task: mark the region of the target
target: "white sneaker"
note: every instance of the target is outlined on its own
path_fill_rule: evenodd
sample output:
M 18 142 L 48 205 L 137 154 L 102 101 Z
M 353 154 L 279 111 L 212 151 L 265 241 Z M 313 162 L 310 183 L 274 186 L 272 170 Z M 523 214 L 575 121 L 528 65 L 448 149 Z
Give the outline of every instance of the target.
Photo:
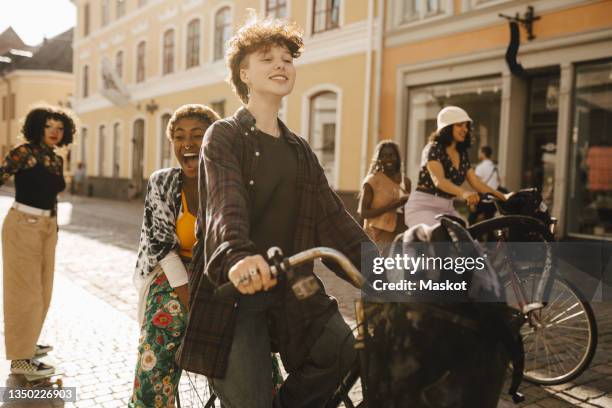
M 54 367 L 35 360 L 13 360 L 11 363 L 11 373 L 13 374 L 38 375 L 42 376 L 52 374 L 56 371 Z
M 40 356 L 48 354 L 49 352 L 53 350 L 53 347 L 49 345 L 43 345 L 37 344 L 36 347 L 35 356 Z

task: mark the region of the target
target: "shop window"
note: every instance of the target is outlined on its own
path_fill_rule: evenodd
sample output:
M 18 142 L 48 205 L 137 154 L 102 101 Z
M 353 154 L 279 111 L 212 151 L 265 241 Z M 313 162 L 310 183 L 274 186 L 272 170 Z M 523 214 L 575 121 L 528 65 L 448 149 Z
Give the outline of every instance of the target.
M 573 128 L 571 138 L 571 152 L 569 170 L 569 178 L 567 224 L 567 233 L 586 234 L 598 237 L 612 238 L 612 61 L 608 61 L 577 66 L 575 72 L 575 85 L 573 113 Z
M 211 103 L 211 107 L 221 118 L 225 117 L 225 109 L 226 101 L 224 100 L 220 100 L 212 102 Z
M 413 88 L 409 88 L 409 116 L 407 126 L 407 151 L 406 155 L 410 176 L 416 178 L 422 159 L 422 151 L 432 133 L 437 129 L 437 115 L 441 109 L 447 106 L 458 106 L 466 110 L 473 120 L 471 133 L 472 137 L 472 146 L 469 152 L 470 161 L 474 167 L 478 162 L 478 151 L 481 146 L 490 146 L 493 151 L 493 160 L 497 160 L 498 155 L 501 107 L 501 78 L 495 77 L 457 82 L 445 83 Z

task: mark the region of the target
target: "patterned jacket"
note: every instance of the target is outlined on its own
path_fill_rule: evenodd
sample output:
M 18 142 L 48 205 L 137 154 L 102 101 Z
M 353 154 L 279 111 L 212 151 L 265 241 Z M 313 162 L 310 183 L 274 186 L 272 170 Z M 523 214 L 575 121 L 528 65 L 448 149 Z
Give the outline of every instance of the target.
M 182 185 L 180 168 L 166 168 L 154 172 L 149 178 L 145 200 L 143 222 L 135 271 L 133 279 L 139 289 L 157 264 L 173 249 L 179 251 L 179 242 L 176 232 L 176 222 L 181 210 L 181 191 Z
M 258 140 L 251 135 L 257 131 L 254 117 L 244 108 L 240 108 L 233 116 L 216 122 L 207 130 L 201 151 L 200 164 L 200 178 L 200 209 L 205 208 L 206 229 L 205 240 L 199 232 L 199 240 L 194 249 L 193 268 L 190 279 L 191 307 L 188 326 L 178 357 L 180 365 L 187 370 L 215 378 L 224 378 L 233 337 L 238 300 L 213 297 L 212 292 L 216 286 L 227 282 L 229 269 L 242 258 L 257 253 L 248 233 L 251 222 L 249 208 L 256 187 L 252 181 L 259 158 Z M 346 254 L 357 267 L 361 262 L 361 243 L 372 243 L 357 223 L 347 212 L 341 200 L 329 186 L 317 158 L 305 140 L 295 135 L 279 120 L 282 135 L 296 151 L 297 165 L 298 216 L 293 250 L 297 252 L 317 246 L 327 246 Z M 273 338 L 278 347 L 285 366 L 289 372 L 300 367 L 320 333 L 321 326 L 337 309 L 337 302 L 323 291 L 307 300 L 298 301 L 288 288 L 282 294 L 283 307 L 275 311 L 275 332 Z M 334 264 L 328 266 L 341 277 L 346 279 L 343 271 Z M 314 264 L 310 263 L 297 272 L 312 272 Z

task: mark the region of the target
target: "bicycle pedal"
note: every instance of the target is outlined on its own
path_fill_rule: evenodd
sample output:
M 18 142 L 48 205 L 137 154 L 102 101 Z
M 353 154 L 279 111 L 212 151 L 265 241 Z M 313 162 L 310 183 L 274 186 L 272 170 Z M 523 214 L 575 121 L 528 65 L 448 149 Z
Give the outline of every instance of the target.
M 539 302 L 534 302 L 525 305 L 522 310 L 522 313 L 527 314 L 535 310 L 542 309 L 544 306 L 544 304 Z

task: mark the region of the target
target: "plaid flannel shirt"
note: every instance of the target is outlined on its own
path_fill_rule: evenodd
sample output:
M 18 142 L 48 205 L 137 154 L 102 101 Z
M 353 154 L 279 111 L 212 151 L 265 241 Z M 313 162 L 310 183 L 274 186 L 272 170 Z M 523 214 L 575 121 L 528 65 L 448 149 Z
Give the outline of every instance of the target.
M 178 355 L 179 364 L 187 370 L 215 378 L 223 378 L 226 372 L 239 300 L 213 298 L 212 293 L 215 287 L 228 281 L 228 272 L 233 265 L 243 258 L 256 253 L 255 246 L 250 239 L 250 216 L 249 205 L 256 187 L 253 178 L 259 159 L 258 139 L 252 136 L 257 131 L 254 118 L 246 108 L 240 108 L 233 116 L 214 123 L 207 131 L 200 155 L 200 210 L 205 209 L 205 238 L 202 240 L 202 213 L 198 214 L 198 243 L 194 249 L 193 269 L 190 278 L 191 306 L 188 327 Z M 358 267 L 361 262 L 361 243 L 370 241 L 356 221 L 349 215 L 339 197 L 329 186 L 321 166 L 306 141 L 294 134 L 279 120 L 282 134 L 295 149 L 298 161 L 297 186 L 299 204 L 294 243 L 295 253 L 317 246 L 333 247 L 346 255 Z M 308 300 L 298 301 L 289 288 L 283 287 L 280 295 L 282 304 L 275 312 L 273 336 L 289 373 L 300 366 L 319 335 L 327 318 L 337 310 L 337 302 L 322 291 Z M 348 280 L 343 271 L 336 264 L 325 264 L 339 276 Z M 297 272 L 312 272 L 314 263 L 310 263 Z

